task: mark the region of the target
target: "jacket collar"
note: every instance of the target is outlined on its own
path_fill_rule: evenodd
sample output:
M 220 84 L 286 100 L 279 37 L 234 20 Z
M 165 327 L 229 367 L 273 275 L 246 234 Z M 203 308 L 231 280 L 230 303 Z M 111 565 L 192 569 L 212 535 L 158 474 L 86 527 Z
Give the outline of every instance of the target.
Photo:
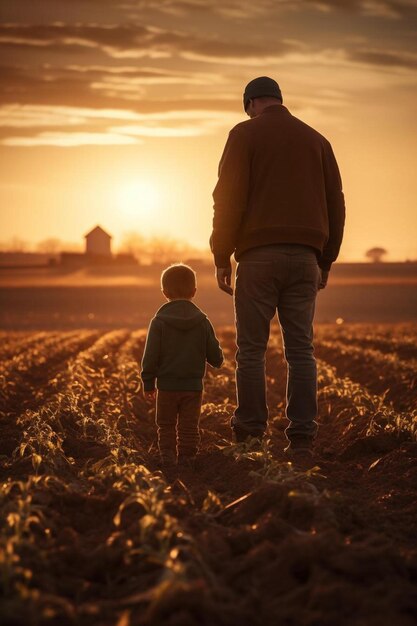
M 270 105 L 264 109 L 260 115 L 262 115 L 266 113 L 277 113 L 277 112 L 281 113 L 290 114 L 289 110 L 283 105 L 279 104 L 272 104 L 274 105 Z

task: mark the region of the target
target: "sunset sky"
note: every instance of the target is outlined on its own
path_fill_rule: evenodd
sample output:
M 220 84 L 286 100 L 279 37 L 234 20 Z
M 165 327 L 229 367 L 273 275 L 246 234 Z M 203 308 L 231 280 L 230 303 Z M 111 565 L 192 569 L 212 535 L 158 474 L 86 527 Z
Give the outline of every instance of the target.
M 217 179 L 217 167 L 230 127 L 247 118 L 242 108 L 242 92 L 248 80 L 265 74 L 277 80 L 289 111 L 329 138 L 339 163 L 346 197 L 347 221 L 339 260 L 364 260 L 364 252 L 373 245 L 388 248 L 390 261 L 417 257 L 417 160 L 416 156 L 417 102 L 417 2 L 411 0 L 48 0 L 0 0 L 0 64 L 0 242 L 16 237 L 34 243 L 50 237 L 77 242 L 97 223 L 113 235 L 116 249 L 127 231 L 176 237 L 206 248 L 212 221 L 212 191 Z

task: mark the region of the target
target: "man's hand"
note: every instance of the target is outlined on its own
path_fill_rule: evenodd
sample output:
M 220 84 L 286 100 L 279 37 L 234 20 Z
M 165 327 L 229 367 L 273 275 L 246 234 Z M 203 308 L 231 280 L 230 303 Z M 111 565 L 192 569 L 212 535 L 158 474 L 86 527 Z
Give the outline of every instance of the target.
M 151 401 L 155 400 L 156 396 L 156 390 L 154 389 L 155 390 L 147 391 L 143 390 L 145 391 L 143 393 L 146 400 L 150 400 Z
M 231 266 L 227 268 L 216 268 L 216 277 L 219 288 L 224 291 L 229 295 L 233 295 L 233 290 L 231 286 L 231 282 L 232 270 Z
M 329 271 L 325 270 L 324 270 L 320 268 L 321 277 L 318 288 L 319 290 L 325 288 L 327 284 L 329 273 Z

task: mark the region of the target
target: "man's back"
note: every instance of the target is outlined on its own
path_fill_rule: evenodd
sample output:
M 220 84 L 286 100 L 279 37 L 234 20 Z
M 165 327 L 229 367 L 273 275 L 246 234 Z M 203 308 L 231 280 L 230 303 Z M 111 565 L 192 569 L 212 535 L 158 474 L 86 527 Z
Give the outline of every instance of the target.
M 219 179 L 213 194 L 215 202 L 211 245 L 215 260 L 217 281 L 221 290 L 234 295 L 236 326 L 236 373 L 237 407 L 230 421 L 237 441 L 245 441 L 248 436 L 263 438 L 268 424 L 267 383 L 265 375 L 265 359 L 270 333 L 270 323 L 277 312 L 282 335 L 285 358 L 288 364 L 286 394 L 286 416 L 290 423 L 284 432 L 290 444 L 284 450 L 291 460 L 311 461 L 312 446 L 318 430 L 317 373 L 313 342 L 313 322 L 317 292 L 326 286 L 329 267 L 337 257 L 342 239 L 345 213 L 340 174 L 330 143 L 316 131 L 296 118 L 282 105 L 283 99 L 279 84 L 269 77 L 262 76 L 252 80 L 246 87 L 243 96 L 244 110 L 251 119 L 234 127 L 230 133 L 219 166 Z M 233 252 L 237 261 L 234 293 L 231 287 L 231 269 L 230 256 Z
M 244 251 L 254 247 L 276 243 L 294 243 L 312 246 L 316 250 L 321 267 L 328 269 L 337 256 L 340 247 L 344 222 L 344 202 L 339 171 L 330 143 L 318 132 L 292 115 L 285 106 L 278 104 L 267 107 L 261 114 L 234 127 L 230 133 L 219 167 L 219 180 L 213 194 L 215 213 L 213 225 L 213 251 L 224 258 L 234 252 L 237 260 Z

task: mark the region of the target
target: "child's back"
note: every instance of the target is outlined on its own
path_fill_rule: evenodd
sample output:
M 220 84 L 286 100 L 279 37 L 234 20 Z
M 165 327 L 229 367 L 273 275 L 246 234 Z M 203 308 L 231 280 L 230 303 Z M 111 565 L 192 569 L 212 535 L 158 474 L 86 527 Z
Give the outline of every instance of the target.
M 192 461 L 197 453 L 199 442 L 199 420 L 201 408 L 204 376 L 207 362 L 214 367 L 221 367 L 223 360 L 223 354 L 213 328 L 206 315 L 191 301 L 196 291 L 195 274 L 191 268 L 180 264 L 172 266 L 163 272 L 161 281 L 163 292 L 169 302 L 160 308 L 150 323 L 142 364 L 142 377 L 145 396 L 153 397 L 157 388 L 156 422 L 158 429 L 158 445 L 163 463 L 167 466 L 174 465 L 178 455 L 178 461 Z
M 166 390 L 187 391 L 203 389 L 202 379 L 205 373 L 206 361 L 214 367 L 220 367 L 223 361 L 223 355 L 211 324 L 205 314 L 192 302 L 184 299 L 171 301 L 161 307 L 151 322 L 149 330 L 143 363 L 142 377 L 144 382 L 145 390 L 155 389 L 155 378 L 157 378 L 157 386 L 159 390 Z

